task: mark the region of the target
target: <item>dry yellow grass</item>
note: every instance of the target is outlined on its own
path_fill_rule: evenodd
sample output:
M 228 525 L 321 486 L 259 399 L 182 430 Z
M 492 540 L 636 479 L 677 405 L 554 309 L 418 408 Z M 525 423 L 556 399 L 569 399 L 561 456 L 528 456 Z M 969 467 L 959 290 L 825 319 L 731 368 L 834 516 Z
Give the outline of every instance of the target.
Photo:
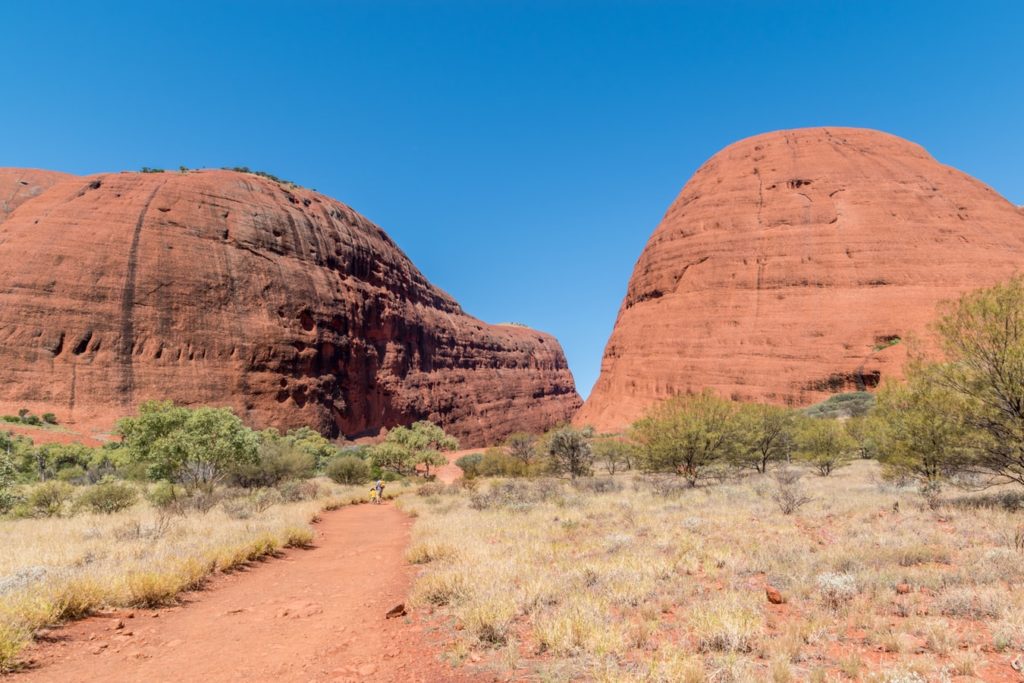
M 1016 588 L 1024 578 L 1024 556 L 1012 543 L 1020 515 L 998 509 L 928 508 L 917 492 L 882 483 L 875 462 L 859 461 L 827 478 L 808 476 L 802 482 L 814 500 L 795 515 L 782 515 L 772 498 L 773 479 L 756 475 L 737 482 L 658 495 L 638 476 L 617 478 L 622 490 L 600 493 L 579 490 L 566 482 L 481 482 L 474 491 L 403 497 L 401 505 L 418 516 L 409 560 L 424 565 L 411 596 L 414 604 L 441 607 L 460 624 L 453 650 L 459 657 L 490 652 L 491 665 L 514 677 L 526 675 L 544 680 L 661 681 L 916 680 L 941 680 L 970 671 L 988 681 L 1014 674 L 1009 662 L 1024 649 L 1024 599 Z M 779 588 L 788 601 L 783 606 L 768 605 L 764 591 L 766 582 Z
M 309 523 L 320 510 L 366 500 L 365 487 L 341 487 L 321 479 L 319 498 L 300 502 L 278 504 L 242 520 L 227 514 L 219 505 L 206 513 L 193 512 L 182 515 L 164 515 L 144 502 L 115 515 L 84 514 L 68 518 L 0 520 L 0 650 L 0 672 L 16 664 L 17 655 L 36 629 L 104 607 L 129 606 L 155 606 L 172 602 L 180 592 L 197 587 L 213 572 L 229 569 L 274 552 L 283 547 L 308 545 L 314 539 Z

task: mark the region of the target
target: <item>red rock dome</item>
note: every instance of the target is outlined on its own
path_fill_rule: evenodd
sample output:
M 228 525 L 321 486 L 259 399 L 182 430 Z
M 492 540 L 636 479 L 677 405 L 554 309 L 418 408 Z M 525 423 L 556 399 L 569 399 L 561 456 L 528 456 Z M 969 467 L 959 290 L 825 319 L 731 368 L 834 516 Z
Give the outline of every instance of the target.
M 18 169 L 0 169 L 0 405 L 0 410 L 51 411 L 80 430 L 106 430 L 145 399 L 170 399 L 189 404 L 231 405 L 253 426 L 312 426 L 329 435 L 359 436 L 418 419 L 432 419 L 471 445 L 491 442 L 516 429 L 540 430 L 570 417 L 580 404 L 561 346 L 553 337 L 527 328 L 486 324 L 464 313 L 450 296 L 430 284 L 382 230 L 345 205 L 316 193 L 252 174 L 217 170 L 181 173 L 115 173 L 81 177 Z
M 836 392 L 875 387 L 881 379 L 900 375 L 908 345 L 894 342 L 925 333 L 939 302 L 1011 276 L 1024 266 L 1024 214 L 989 187 L 962 172 L 936 162 L 922 147 L 889 134 L 864 129 L 816 128 L 767 133 L 735 143 L 715 155 L 695 173 L 662 219 L 639 258 L 604 355 L 600 377 L 576 420 L 612 432 L 636 420 L 653 404 L 672 395 L 709 387 L 726 397 L 806 406 Z

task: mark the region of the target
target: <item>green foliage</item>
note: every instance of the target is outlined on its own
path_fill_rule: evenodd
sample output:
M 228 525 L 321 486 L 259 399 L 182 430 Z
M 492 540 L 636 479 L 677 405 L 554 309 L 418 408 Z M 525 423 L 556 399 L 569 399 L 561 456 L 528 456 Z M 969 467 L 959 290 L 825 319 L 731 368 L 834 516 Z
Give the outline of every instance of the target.
M 184 497 L 185 493 L 169 481 L 164 480 L 158 482 L 153 486 L 149 490 L 146 494 L 146 499 L 155 507 L 161 510 L 167 510 L 171 509 Z
M 329 478 L 337 483 L 348 485 L 362 484 L 370 480 L 371 475 L 369 462 L 354 455 L 341 455 L 328 462 L 325 473 Z
M 876 401 L 873 394 L 863 391 L 838 394 L 830 397 L 824 401 L 804 409 L 804 413 L 809 417 L 833 419 L 866 415 Z
M 641 446 L 641 465 L 648 472 L 672 472 L 683 476 L 692 487 L 707 473 L 709 467 L 728 459 L 737 446 L 738 434 L 735 404 L 716 396 L 707 389 L 700 394 L 675 397 L 657 406 L 644 418 L 635 423 L 632 432 L 633 440 Z
M 75 505 L 79 507 L 88 509 L 96 513 L 111 514 L 127 509 L 134 505 L 138 499 L 138 491 L 130 484 L 108 477 L 97 484 L 89 487 L 79 495 Z
M 784 407 L 767 404 L 752 404 L 740 404 L 736 415 L 737 437 L 738 441 L 733 461 L 741 467 L 750 467 L 763 474 L 767 471 L 769 463 L 789 460 L 794 447 L 794 435 L 796 420 L 793 411 Z
M 283 481 L 313 477 L 316 470 L 316 460 L 314 454 L 298 446 L 293 440 L 277 435 L 276 431 L 261 433 L 262 438 L 255 461 L 236 464 L 231 470 L 229 478 L 232 483 L 243 488 L 263 488 L 276 486 Z
M 387 470 L 399 475 L 407 475 L 415 473 L 417 465 L 423 465 L 429 477 L 430 467 L 446 464 L 447 459 L 439 452 L 458 449 L 458 441 L 444 432 L 442 428 L 428 421 L 418 421 L 410 427 L 398 426 L 389 431 L 383 443 L 374 446 L 369 449 L 370 457 L 373 465 L 381 470 Z
M 58 421 L 56 415 L 51 412 L 47 412 L 42 415 L 41 418 L 43 422 L 52 425 L 57 425 Z
M 591 440 L 591 446 L 596 463 L 605 469 L 608 474 L 612 475 L 618 472 L 632 469 L 638 458 L 638 449 L 634 443 L 615 437 L 604 437 Z
M 480 453 L 473 453 L 462 456 L 456 460 L 454 464 L 463 470 L 465 479 L 472 479 L 478 476 L 478 467 L 484 456 Z
M 895 477 L 911 477 L 927 485 L 933 485 L 963 469 L 969 460 L 969 442 L 960 397 L 937 382 L 935 377 L 924 368 L 917 366 L 909 372 L 907 383 L 889 383 L 879 393 L 876 413 L 879 426 L 877 437 L 880 444 L 880 459 L 889 475 Z
M 582 476 L 591 475 L 594 458 L 593 452 L 588 439 L 591 434 L 588 430 L 580 430 L 567 426 L 550 432 L 546 437 L 546 450 L 549 457 L 552 471 L 559 474 L 568 473 L 572 479 Z
M 291 181 L 285 180 L 267 172 L 258 170 L 252 170 L 245 166 L 236 166 L 234 167 L 221 167 L 225 170 L 229 170 L 241 173 L 246 173 L 263 177 L 283 185 L 290 187 L 298 187 L 298 185 Z
M 141 173 L 163 173 L 165 169 L 143 166 L 140 170 Z
M 524 466 L 529 467 L 539 455 L 538 442 L 538 436 L 524 432 L 515 432 L 508 436 L 505 442 L 505 447 L 510 456 L 522 462 Z
M 57 478 L 67 480 L 74 477 L 79 472 L 84 476 L 93 465 L 97 449 L 90 448 L 78 443 L 64 444 L 50 443 L 22 449 L 20 457 L 20 470 L 41 480 Z M 70 469 L 74 474 L 63 472 Z
M 13 490 L 17 480 L 17 471 L 12 457 L 0 444 L 0 514 L 6 514 L 16 502 L 16 497 Z
M 190 489 L 202 488 L 210 489 L 233 468 L 257 462 L 259 440 L 256 434 L 244 426 L 239 418 L 228 409 L 204 407 L 193 409 L 177 406 L 169 402 L 148 402 L 140 406 L 139 416 L 121 419 L 118 429 L 130 460 L 147 464 L 151 478 L 179 480 Z
M 863 459 L 880 458 L 883 436 L 883 426 L 878 416 L 881 399 L 879 395 L 876 399 L 875 408 L 867 415 L 849 418 L 845 423 L 846 431 L 856 444 L 857 456 Z
M 67 503 L 73 498 L 73 487 L 68 483 L 61 481 L 46 481 L 32 488 L 27 497 L 26 502 L 31 514 L 36 516 L 51 517 L 60 515 L 64 510 Z
M 805 418 L 800 420 L 796 432 L 796 443 L 795 458 L 814 466 L 821 476 L 829 476 L 835 469 L 848 464 L 854 457 L 857 443 L 849 436 L 842 422 L 835 420 Z
M 493 476 L 520 477 L 529 474 L 529 465 L 522 460 L 509 454 L 505 448 L 498 447 L 487 449 L 481 456 L 475 468 L 475 475 L 480 476 Z
M 283 439 L 296 449 L 309 455 L 313 460 L 315 469 L 320 472 L 328 462 L 339 454 L 341 450 L 318 432 L 308 427 L 302 427 L 297 429 L 289 430 Z M 267 430 L 276 432 L 277 430 Z
M 990 476 L 991 482 L 1010 481 L 1024 484 L 1024 277 L 1018 276 L 1005 283 L 964 295 L 959 301 L 949 307 L 936 326 L 947 361 L 927 368 L 936 383 L 948 389 L 970 432 L 973 449 L 969 470 Z

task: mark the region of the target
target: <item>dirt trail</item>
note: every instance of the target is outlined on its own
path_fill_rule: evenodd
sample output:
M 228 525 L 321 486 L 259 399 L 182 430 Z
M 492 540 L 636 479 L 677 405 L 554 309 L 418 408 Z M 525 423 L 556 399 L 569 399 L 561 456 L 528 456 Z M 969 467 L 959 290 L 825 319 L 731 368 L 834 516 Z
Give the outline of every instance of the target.
M 94 617 L 61 628 L 27 654 L 36 662 L 30 670 L 10 676 L 10 682 L 61 681 L 146 682 L 297 681 L 304 683 L 363 681 L 439 682 L 484 680 L 453 670 L 438 659 L 439 639 L 414 616 L 385 620 L 384 615 L 392 607 L 406 600 L 413 572 L 404 559 L 412 521 L 390 503 L 378 506 L 362 505 L 323 514 L 313 549 L 287 551 L 282 557 L 255 564 L 252 568 L 215 578 L 205 590 L 188 595 L 183 606 L 153 611 L 136 609 L 133 616 Z

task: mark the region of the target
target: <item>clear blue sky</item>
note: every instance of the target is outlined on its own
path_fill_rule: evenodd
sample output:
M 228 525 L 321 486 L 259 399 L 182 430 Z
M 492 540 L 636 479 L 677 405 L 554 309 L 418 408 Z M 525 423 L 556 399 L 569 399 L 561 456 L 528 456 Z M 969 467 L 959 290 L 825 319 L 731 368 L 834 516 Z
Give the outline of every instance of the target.
M 520 321 L 555 334 L 565 347 L 581 393 L 588 394 L 636 258 L 664 211 L 693 171 L 709 156 L 732 141 L 767 130 L 816 125 L 851 125 L 883 129 L 921 143 L 940 160 L 975 175 L 1018 204 L 1024 202 L 1024 2 L 769 2 L 559 1 L 367 2 L 294 1 L 96 2 L 4 2 L 0 18 L 0 165 L 39 167 L 82 173 L 161 167 L 242 165 L 262 169 L 337 197 L 384 227 L 432 281 L 454 295 L 470 313 L 490 322 Z

